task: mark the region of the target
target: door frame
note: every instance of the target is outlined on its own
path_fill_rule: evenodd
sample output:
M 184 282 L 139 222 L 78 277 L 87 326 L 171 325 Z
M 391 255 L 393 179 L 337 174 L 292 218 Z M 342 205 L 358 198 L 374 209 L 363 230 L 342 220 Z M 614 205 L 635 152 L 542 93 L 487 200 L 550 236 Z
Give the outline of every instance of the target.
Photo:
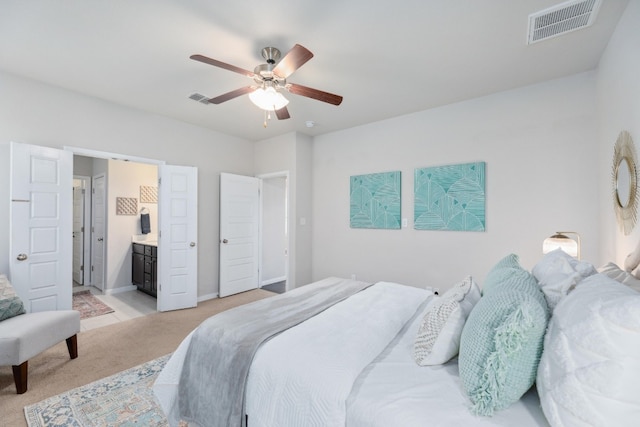
M 256 176 L 260 181 L 260 210 L 259 217 L 260 229 L 259 233 L 260 237 L 259 264 L 259 286 L 263 287 L 263 263 L 262 246 L 264 229 L 263 224 L 264 201 L 262 188 L 264 180 L 275 178 L 285 178 L 285 214 L 287 218 L 287 255 L 285 259 L 285 290 L 290 291 L 290 256 L 292 244 L 291 222 L 290 201 L 290 176 L 289 171 L 279 171 L 277 172 L 261 174 Z
M 73 179 L 77 179 L 82 181 L 82 187 L 84 191 L 83 201 L 84 209 L 83 225 L 84 229 L 83 236 L 83 265 L 84 269 L 82 274 L 83 278 L 83 286 L 90 286 L 90 271 L 91 249 L 91 234 L 89 229 L 91 222 L 91 217 L 92 213 L 91 204 L 92 177 L 81 175 L 73 175 Z
M 63 146 L 62 150 L 69 151 L 74 155 L 110 160 L 120 160 L 132 162 L 156 165 L 157 166 L 162 165 L 166 165 L 166 161 L 148 158 L 126 155 L 118 153 L 108 152 L 72 146 Z M 106 247 L 105 248 L 105 266 L 108 261 Z M 105 280 L 103 276 L 103 286 L 106 286 Z M 157 203 L 161 203 L 160 198 Z

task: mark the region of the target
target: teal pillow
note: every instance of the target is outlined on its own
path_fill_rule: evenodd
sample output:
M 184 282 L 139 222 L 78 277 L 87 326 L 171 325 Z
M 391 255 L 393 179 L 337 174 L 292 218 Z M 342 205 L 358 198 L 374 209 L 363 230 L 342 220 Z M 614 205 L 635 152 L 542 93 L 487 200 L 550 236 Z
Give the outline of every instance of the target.
M 477 415 L 491 416 L 496 410 L 504 409 L 520 399 L 525 392 L 534 384 L 543 347 L 543 340 L 549 316 L 547 305 L 535 279 L 528 273 L 528 278 L 515 268 L 515 274 L 495 283 L 490 292 L 482 297 L 470 314 L 462 332 L 459 356 L 459 374 L 465 391 L 472 403 L 472 412 Z
M 23 302 L 16 294 L 5 274 L 0 274 L 0 321 L 25 313 Z
M 484 296 L 505 285 L 511 289 L 519 289 L 525 292 L 529 292 L 535 295 L 539 294 L 539 286 L 533 275 L 529 272 L 521 267 L 518 255 L 514 254 L 509 254 L 498 262 L 489 272 L 486 277 L 481 290 Z M 536 286 L 529 286 L 533 283 Z

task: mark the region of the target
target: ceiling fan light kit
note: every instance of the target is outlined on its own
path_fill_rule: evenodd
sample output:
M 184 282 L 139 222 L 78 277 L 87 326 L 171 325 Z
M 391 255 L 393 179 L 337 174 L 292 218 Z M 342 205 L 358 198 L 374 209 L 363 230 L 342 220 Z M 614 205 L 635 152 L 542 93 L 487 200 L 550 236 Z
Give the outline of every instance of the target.
M 342 96 L 337 95 L 292 83 L 287 83 L 286 79 L 294 72 L 312 58 L 313 54 L 303 46 L 297 44 L 281 59 L 281 51 L 274 47 L 263 48 L 261 53 L 266 62 L 255 67 L 253 72 L 198 54 L 192 55 L 191 59 L 241 74 L 254 80 L 257 86 L 251 86 L 243 87 L 213 98 L 209 99 L 210 103 L 219 104 L 248 93 L 249 97 L 254 104 L 265 112 L 264 128 L 265 128 L 271 112 L 275 112 L 278 120 L 288 119 L 290 116 L 286 106 L 289 102 L 280 91 L 285 90 L 291 93 L 325 102 L 334 105 L 339 105 L 342 101 Z
M 285 97 L 272 86 L 269 86 L 265 89 L 259 88 L 249 94 L 249 97 L 253 104 L 262 109 L 268 111 L 273 111 L 278 110 L 286 106 L 290 102 Z

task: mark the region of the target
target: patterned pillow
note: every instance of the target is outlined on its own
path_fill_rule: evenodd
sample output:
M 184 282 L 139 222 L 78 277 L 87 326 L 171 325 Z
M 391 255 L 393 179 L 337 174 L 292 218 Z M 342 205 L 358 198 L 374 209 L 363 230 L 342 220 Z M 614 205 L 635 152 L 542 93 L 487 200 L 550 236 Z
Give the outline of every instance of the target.
M 546 302 L 533 276 L 521 274 L 525 270 L 513 269 L 516 273 L 510 278 L 506 276 L 502 283 L 495 283 L 495 287 L 481 298 L 470 314 L 464 327 L 461 337 L 459 359 L 459 374 L 465 391 L 472 403 L 473 414 L 490 416 L 497 410 L 503 409 L 520 399 L 535 381 L 538 365 L 543 348 L 543 340 L 549 314 Z
M 5 274 L 0 274 L 0 321 L 25 313 L 23 302 L 16 294 Z
M 449 290 L 427 309 L 416 336 L 414 344 L 414 359 L 420 365 L 437 365 L 445 363 L 457 355 L 459 350 L 460 336 L 467 318 L 473 307 L 480 298 L 480 290 L 473 278 L 469 276 Z

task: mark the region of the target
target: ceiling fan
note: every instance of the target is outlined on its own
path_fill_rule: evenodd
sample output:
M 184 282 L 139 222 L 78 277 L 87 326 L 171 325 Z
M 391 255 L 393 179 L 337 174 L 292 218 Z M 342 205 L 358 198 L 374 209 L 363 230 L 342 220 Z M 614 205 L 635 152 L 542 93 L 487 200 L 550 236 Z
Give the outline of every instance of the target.
M 264 124 L 266 128 L 266 121 L 270 116 L 270 112 L 275 112 L 276 117 L 280 120 L 291 118 L 286 106 L 289 101 L 282 95 L 281 91 L 285 90 L 291 93 L 339 106 L 342 101 L 342 96 L 337 95 L 293 83 L 287 82 L 287 78 L 313 57 L 313 53 L 297 43 L 281 60 L 281 51 L 274 47 L 266 47 L 262 49 L 261 53 L 266 62 L 255 67 L 254 72 L 197 54 L 190 56 L 191 59 L 241 74 L 252 79 L 255 84 L 237 89 L 208 100 L 209 103 L 219 104 L 248 93 L 251 101 L 257 106 L 265 111 L 265 120 Z

